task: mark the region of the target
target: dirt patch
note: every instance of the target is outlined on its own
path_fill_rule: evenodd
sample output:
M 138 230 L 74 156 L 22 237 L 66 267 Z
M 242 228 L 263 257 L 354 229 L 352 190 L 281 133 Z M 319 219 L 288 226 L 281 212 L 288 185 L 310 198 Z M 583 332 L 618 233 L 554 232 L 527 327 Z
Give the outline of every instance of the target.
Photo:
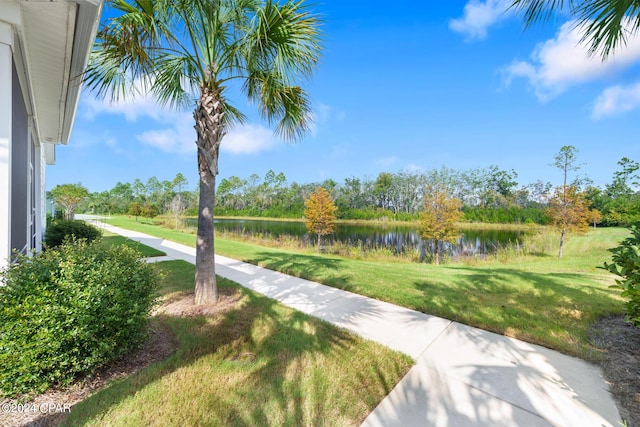
M 149 335 L 142 348 L 131 352 L 114 363 L 68 388 L 59 390 L 50 390 L 44 394 L 19 400 L 13 399 L 1 399 L 0 426 L 7 427 L 42 427 L 57 426 L 74 405 L 93 394 L 112 380 L 125 377 L 140 371 L 155 362 L 163 360 L 172 354 L 176 348 L 176 341 L 170 330 L 157 318 L 150 323 Z M 196 306 L 193 293 L 179 297 L 158 308 L 154 314 L 185 317 L 209 315 L 230 311 L 241 298 L 242 294 L 239 290 L 231 288 L 219 288 L 219 301 L 214 304 Z
M 157 309 L 154 314 L 162 314 L 171 316 L 184 317 L 209 316 L 215 314 L 225 313 L 231 310 L 238 302 L 242 298 L 242 294 L 238 289 L 232 288 L 218 288 L 218 293 L 219 297 L 218 301 L 213 303 L 200 305 L 195 305 L 195 294 L 188 294 L 168 302 Z
M 626 421 L 628 427 L 640 427 L 640 329 L 626 322 L 623 316 L 602 318 L 592 326 L 590 333 L 590 338 L 595 345 L 605 351 L 600 364 L 613 396 L 620 412 L 622 419 Z

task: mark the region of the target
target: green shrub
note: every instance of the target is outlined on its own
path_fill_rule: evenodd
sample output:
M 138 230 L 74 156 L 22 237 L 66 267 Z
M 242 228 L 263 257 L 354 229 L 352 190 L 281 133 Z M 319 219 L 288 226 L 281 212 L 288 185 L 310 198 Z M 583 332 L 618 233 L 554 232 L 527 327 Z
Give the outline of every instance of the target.
M 150 311 L 155 300 L 158 279 L 154 267 L 140 259 L 140 252 L 125 246 L 105 247 L 98 242 L 68 241 L 60 246 L 29 258 L 20 254 L 16 262 L 0 273 L 0 395 L 11 396 L 33 392 L 42 392 L 52 386 L 67 385 L 76 379 L 117 358 L 143 342 Z
M 61 245 L 65 240 L 65 239 L 74 237 L 77 240 L 83 239 L 90 242 L 101 237 L 101 233 L 99 229 L 83 221 L 77 220 L 56 220 L 51 223 L 51 225 L 48 225 L 45 234 L 45 245 L 47 249 L 54 248 Z
M 623 278 L 621 279 L 616 279 L 616 285 L 611 287 L 622 289 L 621 295 L 628 299 L 625 306 L 628 321 L 640 328 L 640 230 L 639 225 L 635 225 L 630 228 L 632 235 L 623 241 L 615 248 L 609 250 L 612 254 L 613 263 L 604 263 L 604 268 L 609 271 Z

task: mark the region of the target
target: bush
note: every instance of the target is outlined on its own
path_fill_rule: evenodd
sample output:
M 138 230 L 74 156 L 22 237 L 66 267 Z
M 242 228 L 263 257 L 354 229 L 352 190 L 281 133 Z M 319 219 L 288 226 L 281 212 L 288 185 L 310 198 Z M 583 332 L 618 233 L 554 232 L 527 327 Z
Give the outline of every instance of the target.
M 33 392 L 41 393 L 50 387 L 68 385 L 74 380 L 117 358 L 143 342 L 150 311 L 154 303 L 158 281 L 154 267 L 140 259 L 140 252 L 125 246 L 105 247 L 98 242 L 93 243 L 69 241 L 59 247 L 29 258 L 20 254 L 16 262 L 0 273 L 0 395 L 11 396 Z
M 628 298 L 625 307 L 627 318 L 635 326 L 640 327 L 640 225 L 635 225 L 630 228 L 632 235 L 626 239 L 617 247 L 609 250 L 612 254 L 613 263 L 604 263 L 604 268 L 609 271 L 623 278 L 621 279 L 616 279 L 616 285 L 611 287 L 622 289 L 622 296 Z
M 85 239 L 89 243 L 101 237 L 101 233 L 99 229 L 81 220 L 57 220 L 48 225 L 45 234 L 45 248 L 50 249 L 60 246 L 66 239 L 73 238 L 77 240 Z

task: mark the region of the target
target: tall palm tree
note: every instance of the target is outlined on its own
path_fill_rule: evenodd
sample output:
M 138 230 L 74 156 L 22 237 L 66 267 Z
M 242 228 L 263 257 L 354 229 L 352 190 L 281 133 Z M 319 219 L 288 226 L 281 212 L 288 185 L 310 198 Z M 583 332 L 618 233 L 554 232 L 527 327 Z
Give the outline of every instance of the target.
M 511 7 L 524 14 L 525 28 L 535 23 L 549 20 L 557 13 L 567 9 L 570 14 L 584 30 L 581 42 L 586 42 L 590 45 L 589 54 L 599 53 L 604 60 L 618 47 L 625 44 L 630 36 L 635 35 L 640 29 L 640 0 L 635 0 L 512 0 Z
M 200 190 L 196 258 L 195 291 L 197 304 L 218 300 L 215 274 L 213 214 L 219 147 L 227 131 L 235 124 L 245 120 L 245 116 L 233 106 L 227 96 L 229 85 L 237 81 L 242 93 L 257 106 L 262 117 L 272 124 L 277 122 L 276 133 L 285 139 L 294 140 L 307 130 L 311 115 L 309 98 L 299 83 L 310 77 L 318 62 L 321 48 L 320 21 L 301 1 L 287 1 L 282 4 L 269 0 L 110 0 L 116 16 L 106 20 L 98 33 L 95 47 L 84 77 L 85 83 L 100 95 L 115 100 L 132 95 L 141 81 L 144 90 L 154 95 L 161 104 L 176 108 L 195 107 L 194 112 Z

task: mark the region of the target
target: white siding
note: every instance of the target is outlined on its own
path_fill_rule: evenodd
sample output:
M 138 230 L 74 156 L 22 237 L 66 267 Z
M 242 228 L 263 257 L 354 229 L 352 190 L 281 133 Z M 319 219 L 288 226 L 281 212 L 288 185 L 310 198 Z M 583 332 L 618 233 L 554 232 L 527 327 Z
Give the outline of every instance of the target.
M 10 190 L 11 180 L 11 127 L 12 115 L 11 111 L 12 77 L 12 52 L 13 34 L 10 26 L 0 22 L 0 268 L 6 267 L 10 253 L 10 224 L 11 194 Z

